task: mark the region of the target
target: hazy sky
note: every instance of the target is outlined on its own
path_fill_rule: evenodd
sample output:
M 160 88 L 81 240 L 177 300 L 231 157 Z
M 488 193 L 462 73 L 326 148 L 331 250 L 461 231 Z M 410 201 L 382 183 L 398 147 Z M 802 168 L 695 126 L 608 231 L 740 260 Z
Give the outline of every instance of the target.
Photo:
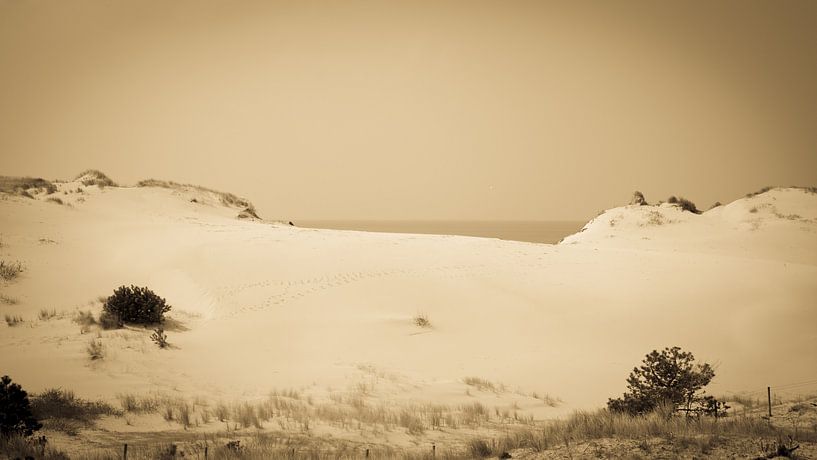
M 293 219 L 586 219 L 603 208 L 625 203 L 637 188 L 651 201 L 682 194 L 706 209 L 714 200 L 727 201 L 766 185 L 817 185 L 817 1 L 539 2 L 345 1 L 309 2 L 0 0 L 0 174 L 68 178 L 87 168 L 98 168 L 123 184 L 150 177 L 194 183 L 237 193 L 253 200 L 263 216 Z

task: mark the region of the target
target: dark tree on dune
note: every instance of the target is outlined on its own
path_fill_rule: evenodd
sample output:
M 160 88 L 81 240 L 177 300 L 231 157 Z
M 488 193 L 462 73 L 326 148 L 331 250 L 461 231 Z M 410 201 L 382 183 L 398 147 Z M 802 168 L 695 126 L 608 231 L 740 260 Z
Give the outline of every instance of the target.
M 171 309 L 164 299 L 146 287 L 122 286 L 115 290 L 113 295 L 108 297 L 103 307 L 105 313 L 117 319 L 119 326 L 123 323 L 154 324 L 163 322 L 165 313 Z
M 608 408 L 615 412 L 623 412 L 635 415 L 652 411 L 661 404 L 667 403 L 672 405 L 674 409 L 690 412 L 713 413 L 725 408 L 723 404 L 700 392 L 715 376 L 714 370 L 708 363 L 696 363 L 694 356 L 678 347 L 671 347 L 660 351 L 654 350 L 645 357 L 640 367 L 634 368 L 627 380 L 628 391 L 620 398 L 608 400 Z
M 33 416 L 31 410 L 27 392 L 24 391 L 19 384 L 12 383 L 11 379 L 7 376 L 3 376 L 0 380 L 0 435 L 5 436 L 16 434 L 18 435 L 29 436 L 35 431 L 39 430 L 42 426 Z

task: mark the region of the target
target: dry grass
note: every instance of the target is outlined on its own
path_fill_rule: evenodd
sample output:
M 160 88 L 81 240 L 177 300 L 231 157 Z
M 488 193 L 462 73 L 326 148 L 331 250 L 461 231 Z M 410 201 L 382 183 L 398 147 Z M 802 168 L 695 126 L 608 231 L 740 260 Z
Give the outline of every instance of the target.
M 59 205 L 63 205 L 65 204 L 62 199 L 61 199 L 57 197 L 49 197 L 45 200 L 48 202 L 52 202 Z
M 103 343 L 100 339 L 95 338 L 90 340 L 90 341 L 86 348 L 87 353 L 91 360 L 99 360 L 103 359 L 105 355 L 105 351 Z
M 42 321 L 46 321 L 51 319 L 57 316 L 57 313 L 55 309 L 41 309 L 38 314 L 38 318 Z
M 760 417 L 732 416 L 724 418 L 690 418 L 674 415 L 671 408 L 662 408 L 644 416 L 632 416 L 601 410 L 593 412 L 577 412 L 563 420 L 534 423 L 533 419 L 508 415 L 492 419 L 493 410 L 480 403 L 457 406 L 422 404 L 392 405 L 369 400 L 353 387 L 347 392 L 332 392 L 328 401 L 314 400 L 296 390 L 273 391 L 266 399 L 231 404 L 219 403 L 211 407 L 202 399 L 189 400 L 178 396 L 148 396 L 120 395 L 119 399 L 124 411 L 159 413 L 167 420 L 186 428 L 206 424 L 214 417 L 227 427 L 222 433 L 178 435 L 176 447 L 188 457 L 201 458 L 205 442 L 209 447 L 209 458 L 361 458 L 368 447 L 372 458 L 427 458 L 431 455 L 429 438 L 423 437 L 431 431 L 438 443 L 437 458 L 481 458 L 498 455 L 518 449 L 554 453 L 567 457 L 596 448 L 602 457 L 605 445 L 617 446 L 606 454 L 607 458 L 649 458 L 662 455 L 669 458 L 720 455 L 726 447 L 764 439 L 785 439 L 791 434 L 797 442 L 817 442 L 817 427 L 793 429 L 775 426 Z M 324 431 L 329 426 L 351 433 L 371 433 L 403 432 L 415 438 L 416 448 L 394 448 L 369 442 L 363 443 L 315 434 Z M 155 458 L 172 438 L 162 437 L 164 444 L 143 442 L 129 451 L 129 458 Z M 468 440 L 475 430 L 482 434 Z
M 32 437 L 26 438 L 21 436 L 11 435 L 9 436 L 0 436 L 0 457 L 11 459 L 27 459 L 29 458 L 41 460 L 68 460 L 69 458 L 66 454 L 49 446 L 47 442 L 43 443 L 38 437 Z
M 71 391 L 57 388 L 46 390 L 31 397 L 31 411 L 38 420 L 55 419 L 65 419 L 78 421 L 86 424 L 90 424 L 103 415 L 121 415 L 121 411 L 102 401 L 90 401 L 79 398 Z
M 117 184 L 113 181 L 110 178 L 100 171 L 92 169 L 88 169 L 79 174 L 75 178 L 75 180 L 83 179 L 81 183 L 85 186 L 96 185 L 101 188 L 108 186 L 117 186 Z
M 673 414 L 672 408 L 662 407 L 652 413 L 641 416 L 632 416 L 624 414 L 617 414 L 604 410 L 593 412 L 577 412 L 566 419 L 557 421 L 532 429 L 522 428 L 492 443 L 492 454 L 497 454 L 509 450 L 521 448 L 543 451 L 555 446 L 605 439 L 641 440 L 659 438 L 677 443 L 684 449 L 691 448 L 705 455 L 726 438 L 757 439 L 769 438 L 782 440 L 791 435 L 796 441 L 817 442 L 817 427 L 807 430 L 794 430 L 773 425 L 761 418 L 741 415 L 718 419 L 713 417 L 689 418 Z
M 465 377 L 462 381 L 467 385 L 475 387 L 480 391 L 488 391 L 495 392 L 500 391 L 498 387 L 493 383 L 485 379 L 477 377 Z
M 17 315 L 13 315 L 5 314 L 4 318 L 6 322 L 9 327 L 14 327 L 18 325 L 23 322 L 23 318 Z
M 171 181 L 158 180 L 154 179 L 146 179 L 137 183 L 138 187 L 155 187 L 166 188 L 176 190 L 181 190 L 190 189 L 201 192 L 211 193 L 218 197 L 221 203 L 227 206 L 242 208 L 242 213 L 247 213 L 248 216 L 258 218 L 254 205 L 248 200 L 237 196 L 231 193 L 222 192 L 200 186 L 188 184 L 182 184 Z
M 10 305 L 14 305 L 18 303 L 18 299 L 8 296 L 4 294 L 0 293 L 0 304 Z
M 48 194 L 54 193 L 57 191 L 57 187 L 51 182 L 41 178 L 20 177 L 0 176 L 0 192 L 11 194 L 16 194 L 26 196 L 30 198 L 32 197 L 28 190 L 34 189 L 38 191 L 44 191 Z
M 73 316 L 73 321 L 81 326 L 85 327 L 89 327 L 98 324 L 92 313 L 89 311 L 79 311 Z

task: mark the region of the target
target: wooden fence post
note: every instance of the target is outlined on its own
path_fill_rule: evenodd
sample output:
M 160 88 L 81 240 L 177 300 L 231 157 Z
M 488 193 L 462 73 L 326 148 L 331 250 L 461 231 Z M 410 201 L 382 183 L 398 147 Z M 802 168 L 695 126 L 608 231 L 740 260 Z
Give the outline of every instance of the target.
M 771 395 L 771 391 L 770 387 L 767 387 L 768 407 L 768 415 L 771 419 L 772 415 L 772 410 Z
M 124 444 L 123 453 L 123 460 L 127 460 L 128 450 L 128 444 L 126 443 Z

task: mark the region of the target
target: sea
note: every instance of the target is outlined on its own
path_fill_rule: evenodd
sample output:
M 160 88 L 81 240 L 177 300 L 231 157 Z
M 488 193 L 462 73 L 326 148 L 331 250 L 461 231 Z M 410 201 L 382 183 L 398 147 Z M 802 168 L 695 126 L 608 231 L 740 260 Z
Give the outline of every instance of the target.
M 428 234 L 474 236 L 526 242 L 554 244 L 558 242 L 563 238 L 579 231 L 585 225 L 585 221 L 424 221 L 420 220 L 404 221 L 357 220 L 309 220 L 294 222 L 298 227 L 394 233 Z

